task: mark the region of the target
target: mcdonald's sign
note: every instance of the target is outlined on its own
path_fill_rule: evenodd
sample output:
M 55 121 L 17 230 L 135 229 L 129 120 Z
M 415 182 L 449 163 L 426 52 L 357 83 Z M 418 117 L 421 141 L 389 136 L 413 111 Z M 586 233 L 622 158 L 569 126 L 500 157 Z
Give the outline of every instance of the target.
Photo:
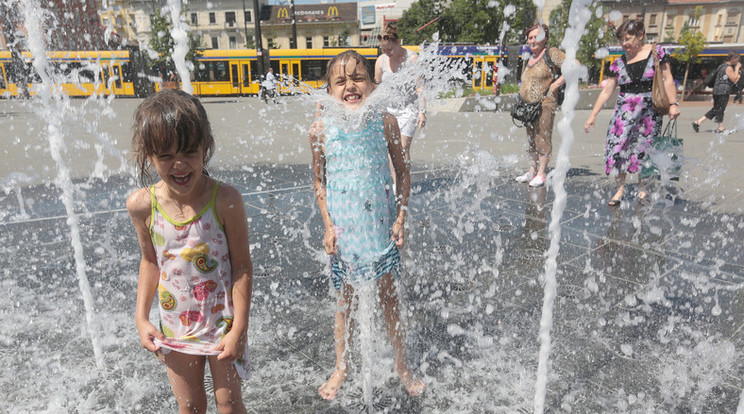
M 288 8 L 284 7 L 280 8 L 278 8 L 277 17 L 277 19 L 289 19 L 289 13 Z
M 327 17 L 331 17 L 334 16 L 338 17 L 339 15 L 339 11 L 337 7 L 335 6 L 330 6 L 328 9 L 327 13 Z

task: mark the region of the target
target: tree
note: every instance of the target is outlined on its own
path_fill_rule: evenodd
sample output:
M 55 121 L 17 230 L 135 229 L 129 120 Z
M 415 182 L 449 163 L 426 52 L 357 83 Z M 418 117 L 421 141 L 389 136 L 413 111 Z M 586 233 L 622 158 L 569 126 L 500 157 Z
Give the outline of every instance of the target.
M 420 44 L 424 42 L 433 40 L 433 36 L 439 29 L 436 21 L 419 32 L 415 31 L 419 28 L 436 19 L 441 17 L 442 3 L 438 0 L 419 0 L 412 3 L 409 9 L 406 10 L 398 21 L 398 33 L 401 39 L 407 44 Z
M 585 65 L 592 72 L 598 71 L 602 63 L 602 59 L 595 57 L 596 52 L 600 49 L 614 43 L 615 39 L 614 26 L 602 18 L 596 16 L 602 16 L 601 9 L 601 5 L 598 1 L 590 5 L 591 17 L 585 27 L 576 57 L 578 61 Z M 569 27 L 569 12 L 573 0 L 562 2 L 560 6 L 552 11 L 549 18 L 550 37 L 549 42 L 549 47 L 560 47 L 560 44 L 563 39 L 567 27 Z
M 682 28 L 678 42 L 679 45 L 683 47 L 682 51 L 677 54 L 677 59 L 686 63 L 685 73 L 683 83 L 682 98 L 680 99 L 684 100 L 687 81 L 691 64 L 700 61 L 699 55 L 703 50 L 705 46 L 705 36 L 694 28 L 690 27 L 687 21 Z M 698 20 L 702 12 L 702 6 L 696 6 L 694 13 L 694 18 Z
M 438 33 L 439 40 L 446 42 L 485 44 L 498 44 L 503 24 L 505 20 L 513 30 L 509 30 L 505 35 L 504 43 L 516 42 L 521 44 L 524 40 L 523 32 L 525 20 L 531 24 L 535 17 L 535 6 L 531 1 L 523 8 L 507 17 L 503 13 L 511 4 L 511 0 L 454 0 L 446 3 L 441 0 L 418 0 L 411 5 L 398 22 L 398 29 L 400 37 L 408 44 L 418 44 L 428 40 L 433 40 L 434 33 Z M 415 31 L 429 23 L 430 24 L 419 32 Z
M 160 72 L 161 76 L 171 72 L 175 72 L 175 65 L 172 58 L 172 54 L 175 43 L 172 37 L 171 32 L 172 25 L 170 19 L 170 15 L 162 15 L 161 11 L 158 7 L 152 17 L 152 25 L 149 46 L 152 51 L 157 52 L 157 57 L 150 56 L 151 64 L 154 64 Z M 201 46 L 201 42 L 198 34 L 191 32 L 189 35 L 189 51 L 186 56 L 186 60 L 191 62 L 195 65 L 197 64 L 196 59 L 198 57 Z

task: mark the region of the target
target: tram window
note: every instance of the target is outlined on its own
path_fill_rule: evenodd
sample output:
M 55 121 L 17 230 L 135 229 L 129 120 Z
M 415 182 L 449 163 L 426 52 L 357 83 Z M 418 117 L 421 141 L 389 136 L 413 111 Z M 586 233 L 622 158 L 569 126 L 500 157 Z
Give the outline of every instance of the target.
M 486 61 L 485 63 L 484 61 L 485 67 L 484 75 L 485 77 L 485 84 L 488 88 L 493 86 L 493 67 L 494 63 L 492 62 Z
M 258 65 L 257 61 L 253 60 L 249 62 L 250 68 L 250 74 L 251 72 L 253 80 L 257 80 L 260 78 L 260 74 L 258 74 Z
M 245 88 L 250 86 L 250 76 L 249 65 L 243 63 L 242 67 L 243 85 L 241 85 Z
M 480 87 L 481 85 L 483 72 L 482 71 L 482 67 L 483 63 L 482 61 L 478 61 L 473 68 L 474 85 L 472 86 L 476 87 Z
M 202 82 L 211 81 L 230 81 L 230 78 L 227 61 L 212 61 L 208 62 L 201 62 L 197 65 L 194 77 L 196 81 Z
M 130 62 L 125 62 L 121 64 L 121 66 L 122 78 L 123 82 L 130 83 L 128 82 L 133 82 L 132 65 Z
M 0 89 L 7 89 L 7 83 L 5 78 L 5 74 L 4 65 L 1 65 L 0 63 Z
M 121 69 L 119 65 L 114 65 L 113 68 L 114 76 L 116 76 L 115 82 L 116 88 L 122 88 L 122 74 Z
M 96 75 L 94 71 L 88 68 L 81 68 L 77 73 L 79 83 L 94 83 L 96 80 Z
M 108 65 L 102 67 L 102 70 L 103 78 L 104 85 L 107 89 L 109 86 L 109 80 L 110 78 L 109 69 Z
M 325 70 L 328 61 L 324 60 L 302 60 L 300 64 L 301 68 L 302 78 L 303 81 L 318 81 L 322 79 L 324 75 Z

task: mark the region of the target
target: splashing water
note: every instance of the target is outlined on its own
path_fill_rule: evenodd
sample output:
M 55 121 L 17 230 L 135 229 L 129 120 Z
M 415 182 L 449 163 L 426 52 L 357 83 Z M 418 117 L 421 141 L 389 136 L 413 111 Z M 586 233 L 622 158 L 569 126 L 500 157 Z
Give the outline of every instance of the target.
M 186 61 L 186 56 L 190 49 L 188 37 L 189 27 L 185 21 L 185 13 L 182 12 L 182 0 L 168 0 L 168 7 L 170 11 L 171 21 L 173 25 L 171 32 L 174 42 L 172 57 L 182 85 L 182 90 L 193 95 L 193 88 L 191 81 L 190 69 Z M 187 5 L 188 1 L 184 0 L 183 5 Z
M 572 1 L 569 16 L 571 26 L 566 30 L 562 45 L 567 53 L 561 69 L 566 83 L 566 95 L 562 108 L 563 115 L 557 126 L 563 139 L 560 146 L 553 175 L 552 187 L 556 195 L 549 228 L 551 239 L 545 264 L 544 289 L 545 289 L 540 326 L 540 348 L 535 391 L 534 408 L 536 414 L 542 414 L 545 409 L 545 396 L 547 391 L 548 371 L 548 365 L 551 348 L 550 332 L 553 324 L 553 307 L 557 292 L 557 258 L 559 253 L 561 234 L 561 226 L 560 222 L 566 205 L 567 195 L 564 186 L 566 175 L 569 169 L 569 153 L 574 140 L 571 125 L 574 115 L 573 109 L 578 101 L 578 83 L 581 70 L 575 59 L 582 33 L 586 24 L 591 16 L 588 7 L 592 2 L 588 0 Z
M 61 129 L 62 119 L 66 111 L 67 100 L 64 94 L 54 85 L 57 83 L 50 71 L 50 66 L 47 60 L 41 30 L 29 30 L 29 48 L 34 58 L 33 64 L 42 81 L 36 91 L 41 98 L 41 108 L 38 114 L 40 119 L 47 121 L 47 131 L 51 156 L 57 165 L 58 173 L 55 183 L 62 191 L 61 198 L 67 214 L 67 223 L 70 230 L 70 236 L 74 252 L 75 268 L 84 304 L 88 333 L 92 343 L 96 365 L 99 370 L 105 367 L 95 316 L 94 301 L 86 271 L 86 264 L 80 232 L 80 225 L 78 217 L 75 211 L 74 191 L 74 185 L 71 179 L 69 168 L 65 159 L 66 146 L 64 133 Z M 42 28 L 40 17 L 44 15 L 42 7 L 34 0 L 21 1 L 21 8 L 26 26 L 30 28 Z

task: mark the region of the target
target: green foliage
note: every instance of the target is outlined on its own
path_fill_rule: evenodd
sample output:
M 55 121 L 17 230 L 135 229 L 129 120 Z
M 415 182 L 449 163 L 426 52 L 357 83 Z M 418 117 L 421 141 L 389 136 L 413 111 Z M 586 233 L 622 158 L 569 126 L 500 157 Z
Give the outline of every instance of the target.
M 592 16 L 586 25 L 579 47 L 576 58 L 580 62 L 590 68 L 599 68 L 601 64 L 601 59 L 596 59 L 594 56 L 597 50 L 616 43 L 613 26 L 597 15 L 602 15 L 601 5 L 598 1 L 589 6 Z M 549 18 L 550 37 L 549 42 L 549 47 L 560 47 L 560 43 L 564 37 L 566 28 L 570 26 L 569 21 L 569 12 L 573 0 L 563 1 L 560 6 L 552 11 Z
M 678 42 L 679 45 L 684 46 L 684 50 L 674 55 L 678 60 L 686 62 L 688 61 L 693 62 L 697 62 L 700 60 L 698 56 L 703 50 L 705 46 L 705 36 L 699 31 L 692 30 L 685 24 L 681 32 Z
M 175 72 L 175 65 L 172 58 L 172 54 L 175 42 L 171 34 L 172 25 L 170 21 L 170 15 L 162 15 L 161 10 L 157 8 L 151 19 L 152 25 L 149 46 L 152 50 L 156 51 L 159 56 L 155 59 L 151 59 L 151 63 L 162 69 Z M 198 50 L 201 48 L 201 42 L 198 34 L 190 31 L 189 36 L 189 51 L 186 56 L 186 60 L 192 62 L 196 65 L 196 59 L 199 54 Z
M 441 15 L 442 3 L 438 0 L 419 0 L 412 3 L 409 9 L 406 10 L 398 21 L 398 33 L 404 44 L 420 44 L 425 41 L 431 41 L 434 33 L 439 30 L 438 22 L 433 23 L 420 31 L 416 32 L 417 29 L 430 22 Z
M 508 17 L 504 16 L 504 9 L 513 3 L 509 0 L 454 0 L 447 2 L 440 0 L 418 0 L 411 5 L 398 22 L 399 34 L 405 44 L 419 44 L 425 41 L 431 41 L 435 32 L 438 32 L 439 40 L 445 42 L 484 44 L 495 44 L 499 43 L 502 26 L 505 19 L 511 29 L 505 34 L 504 44 L 520 43 L 524 41 L 522 33 L 526 22 L 533 22 L 536 15 L 535 6 L 531 1 L 526 7 L 519 7 L 517 12 Z M 439 19 L 419 32 L 415 30 L 438 18 Z

